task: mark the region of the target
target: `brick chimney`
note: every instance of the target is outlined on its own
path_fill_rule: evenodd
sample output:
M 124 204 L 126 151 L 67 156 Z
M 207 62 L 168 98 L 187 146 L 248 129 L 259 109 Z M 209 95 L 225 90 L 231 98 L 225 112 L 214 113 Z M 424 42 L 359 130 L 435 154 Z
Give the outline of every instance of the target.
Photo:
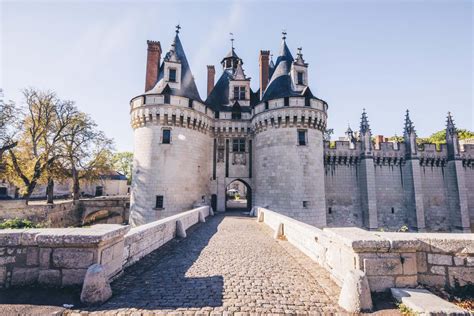
M 161 54 L 162 53 L 161 46 L 159 41 L 152 41 L 148 40 L 147 43 L 148 47 L 147 52 L 146 78 L 145 87 L 145 92 L 153 88 L 157 81 L 159 68 L 160 64 Z
M 380 144 L 383 142 L 385 142 L 385 139 L 383 135 L 377 135 L 375 138 L 375 144 L 377 149 L 380 149 Z
M 214 87 L 215 79 L 215 69 L 214 65 L 207 65 L 207 96 L 209 96 L 211 92 Z
M 260 99 L 262 98 L 269 81 L 269 59 L 270 51 L 266 50 L 261 50 L 259 56 L 259 63 L 260 95 Z

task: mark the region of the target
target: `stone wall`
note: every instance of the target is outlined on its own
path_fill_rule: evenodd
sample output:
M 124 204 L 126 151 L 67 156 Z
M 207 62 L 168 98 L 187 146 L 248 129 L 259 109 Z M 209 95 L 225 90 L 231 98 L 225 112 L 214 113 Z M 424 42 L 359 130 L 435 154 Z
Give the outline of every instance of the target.
M 364 271 L 368 278 L 371 290 L 375 292 L 385 291 L 392 287 L 414 287 L 418 284 L 449 288 L 474 283 L 474 234 L 409 233 L 372 232 L 353 227 L 319 229 L 275 212 L 262 208 L 257 208 L 258 218 L 274 230 L 278 231 L 281 225 L 286 239 L 329 271 L 335 282 L 342 286 L 346 272 L 352 269 L 358 269 Z
M 176 237 L 177 222 L 181 221 L 185 230 L 209 215 L 210 209 L 207 205 L 173 216 L 132 229 L 128 226 L 111 224 L 100 224 L 85 228 L 64 228 L 0 230 L 0 287 L 21 286 L 33 285 L 61 287 L 82 285 L 88 266 L 97 263 L 101 264 L 105 267 L 109 280 L 119 276 L 124 267 L 128 267 L 172 239 Z
M 156 125 L 136 128 L 134 132 L 134 139 L 135 145 L 131 197 L 131 215 L 130 222 L 134 225 L 140 225 L 173 215 L 183 210 L 192 208 L 194 204 L 201 201 L 202 197 L 208 198 L 210 194 L 210 182 L 211 170 L 210 170 L 212 139 L 207 133 L 190 128 L 169 125 L 165 122 L 161 122 Z M 164 128 L 171 130 L 171 144 L 162 144 L 162 134 Z M 157 196 L 163 196 L 163 208 L 157 209 L 156 204 Z
M 254 166 L 255 174 L 255 204 L 267 206 L 277 211 L 310 224 L 321 227 L 326 225 L 326 200 L 324 199 L 325 191 L 323 161 L 323 142 L 321 130 L 307 128 L 307 146 L 298 146 L 298 127 L 286 127 L 274 128 L 270 127 L 267 131 L 262 131 L 255 136 L 255 162 Z
M 334 227 L 355 226 L 376 230 L 381 228 L 394 231 L 407 224 L 412 230 L 427 231 L 469 231 L 470 223 L 474 223 L 474 148 L 466 145 L 458 160 L 448 161 L 447 146 L 442 144 L 438 150 L 434 144 L 425 144 L 418 148 L 418 152 L 413 157 L 407 156 L 405 143 L 382 143 L 372 152 L 372 156 L 362 158 L 361 142 L 336 141 L 334 147 L 325 141 L 324 159 L 328 226 Z M 364 221 L 358 222 L 358 213 Z M 375 185 L 371 186 L 374 179 Z
M 204 218 L 209 216 L 209 206 L 204 206 L 163 219 L 133 228 L 129 231 L 125 237 L 125 243 L 123 259 L 123 264 L 126 268 L 153 251 L 157 249 L 172 239 L 176 237 L 176 231 L 177 221 L 181 221 L 185 229 L 186 229 L 199 222 L 199 213 L 202 213 Z
M 73 201 L 58 201 L 53 204 L 46 204 L 42 202 L 31 201 L 29 205 L 25 205 L 25 200 L 10 200 L 0 201 L 0 220 L 17 218 L 30 220 L 35 223 L 41 223 L 47 227 L 54 228 L 77 226 L 87 222 L 87 218 L 99 211 L 107 211 L 107 214 L 99 221 L 95 221 L 95 223 L 115 223 L 120 224 L 128 221 L 129 213 L 129 196 L 116 196 L 114 197 L 105 197 L 89 199 L 81 199 L 73 203 Z
M 36 284 L 55 287 L 80 285 L 83 281 L 87 268 L 95 262 L 105 266 L 108 277 L 112 278 L 122 272 L 122 262 L 124 239 L 125 233 L 129 230 L 129 226 L 115 225 L 96 225 L 89 228 L 74 228 L 24 229 L 4 230 L 0 231 L 0 287 L 21 286 Z

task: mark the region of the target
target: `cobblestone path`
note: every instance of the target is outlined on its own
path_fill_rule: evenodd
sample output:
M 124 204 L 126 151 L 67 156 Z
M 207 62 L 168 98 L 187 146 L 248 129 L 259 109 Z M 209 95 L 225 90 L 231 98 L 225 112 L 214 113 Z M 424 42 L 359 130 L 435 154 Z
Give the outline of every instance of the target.
M 188 232 L 188 238 L 171 242 L 126 270 L 124 275 L 112 284 L 114 296 L 103 305 L 89 311 L 93 313 L 121 314 L 158 312 L 178 314 L 221 314 L 225 312 L 242 312 L 312 314 L 335 312 L 340 312 L 337 303 L 339 289 L 329 278 L 328 273 L 287 242 L 273 239 L 271 231 L 265 226 L 256 222 L 255 218 L 234 215 L 209 217 L 207 222 L 191 228 Z

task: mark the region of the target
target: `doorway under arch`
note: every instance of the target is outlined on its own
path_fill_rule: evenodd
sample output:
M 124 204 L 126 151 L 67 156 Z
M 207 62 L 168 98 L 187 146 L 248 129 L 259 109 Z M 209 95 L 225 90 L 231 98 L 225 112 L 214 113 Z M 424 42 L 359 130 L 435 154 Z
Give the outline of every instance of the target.
M 252 200 L 251 202 L 252 193 L 250 185 L 244 181 L 240 179 L 235 179 L 226 186 L 226 206 L 225 211 L 250 211 L 252 206 Z

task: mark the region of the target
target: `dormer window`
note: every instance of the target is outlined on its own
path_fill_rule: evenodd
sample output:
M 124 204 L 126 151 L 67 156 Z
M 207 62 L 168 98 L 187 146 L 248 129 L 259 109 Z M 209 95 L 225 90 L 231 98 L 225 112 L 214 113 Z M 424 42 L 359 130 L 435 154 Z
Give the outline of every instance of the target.
M 304 73 L 300 71 L 298 71 L 297 74 L 297 84 L 300 85 L 304 85 L 304 79 L 303 81 L 304 75 Z
M 234 86 L 234 100 L 245 100 L 245 96 L 246 92 L 245 86 Z
M 169 71 L 169 81 L 172 82 L 176 82 L 176 69 L 170 68 Z

